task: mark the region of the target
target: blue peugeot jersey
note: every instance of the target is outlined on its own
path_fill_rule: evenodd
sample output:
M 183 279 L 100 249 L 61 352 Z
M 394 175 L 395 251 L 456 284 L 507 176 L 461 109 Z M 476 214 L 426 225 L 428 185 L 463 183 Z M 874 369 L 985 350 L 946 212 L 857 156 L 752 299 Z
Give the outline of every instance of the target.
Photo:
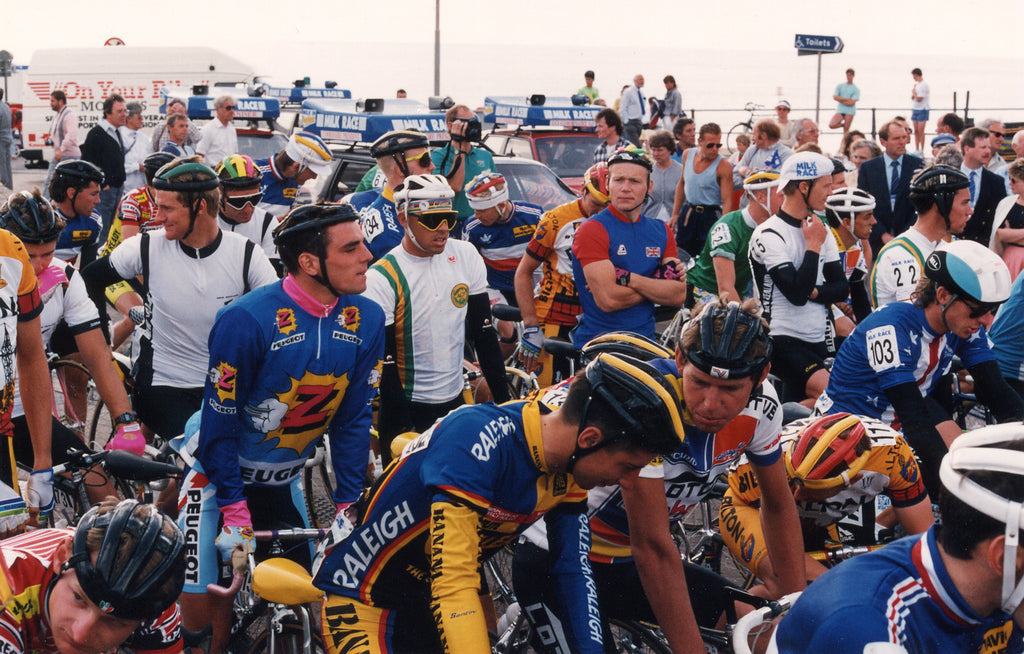
M 964 340 L 950 333 L 938 333 L 929 326 L 923 309 L 906 302 L 894 302 L 876 310 L 860 323 L 844 341 L 835 359 L 826 391 L 817 402 L 816 411 L 820 413 L 844 412 L 876 418 L 891 425 L 896 417 L 885 390 L 909 382 L 917 384 L 923 396 L 931 392 L 941 377 L 949 371 L 953 356 L 957 354 L 967 368 L 994 359 L 983 327 Z
M 400 244 L 404 236 L 404 229 L 398 221 L 396 207 L 393 201 L 393 191 L 386 186 L 369 205 L 359 209 L 361 224 L 365 242 L 375 262 L 395 247 Z
M 953 582 L 943 562 L 936 541 L 937 525 L 923 535 L 906 537 L 874 552 L 858 556 L 835 567 L 809 585 L 777 627 L 774 638 L 779 654 L 801 654 L 815 652 L 834 654 L 862 654 L 870 643 L 888 643 L 901 646 L 911 654 L 934 654 L 940 652 L 983 654 L 1015 654 L 1024 651 L 1024 637 L 1007 614 L 998 610 L 988 616 L 980 616 L 970 607 Z
M 218 505 L 224 506 L 243 499 L 243 484 L 284 485 L 299 474 L 326 429 L 338 484 L 335 494 L 336 502 L 354 501 L 360 492 L 367 461 L 372 410 L 369 404 L 378 384 L 384 347 L 384 314 L 377 304 L 361 296 L 341 296 L 326 316 L 320 317 L 307 312 L 283 289 L 283 281 L 254 290 L 221 310 L 209 336 L 210 372 L 205 387 L 196 458 L 216 489 Z

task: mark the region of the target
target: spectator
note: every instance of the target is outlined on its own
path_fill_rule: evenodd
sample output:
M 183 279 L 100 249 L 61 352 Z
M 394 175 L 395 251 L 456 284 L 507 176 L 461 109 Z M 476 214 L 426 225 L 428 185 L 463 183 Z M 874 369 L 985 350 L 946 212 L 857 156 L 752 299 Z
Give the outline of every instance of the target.
M 201 137 L 201 133 L 198 127 L 188 119 L 186 103 L 183 99 L 175 98 L 169 101 L 167 108 L 167 115 L 168 119 L 173 115 L 180 115 L 184 117 L 187 128 L 185 139 L 178 142 L 183 146 L 187 145 L 193 150 L 187 156 L 194 154 L 194 148 L 198 143 Z M 171 124 L 169 120 L 154 131 L 152 138 L 153 151 L 163 151 L 169 137 L 168 128 Z
M 654 163 L 652 174 L 653 185 L 644 207 L 644 214 L 667 223 L 671 222 L 674 196 L 683 169 L 681 164 L 671 159 L 671 155 L 675 148 L 675 140 L 667 130 L 658 130 L 649 138 L 648 143 Z
M 606 108 L 599 111 L 595 119 L 595 129 L 597 136 L 603 140 L 595 149 L 593 160 L 595 164 L 607 162 L 608 158 L 617 150 L 628 146 L 629 144 L 622 136 L 624 128 L 620 116 L 612 109 Z
M 882 126 L 879 134 L 884 150 L 882 156 L 871 159 L 861 164 L 857 181 L 858 187 L 871 193 L 876 198 L 875 217 L 877 222 L 872 231 L 870 242 L 873 256 L 877 256 L 878 250 L 896 235 L 906 230 L 915 220 L 914 208 L 909 198 L 910 181 L 916 171 L 925 164 L 921 159 L 905 152 L 908 139 L 908 132 L 893 120 Z
M 722 215 L 732 210 L 733 192 L 732 168 L 721 154 L 721 128 L 713 122 L 701 126 L 698 147 L 690 149 L 683 153 L 682 174 L 676 186 L 670 226 L 676 228 L 676 240 L 678 247 L 695 258 L 704 246 L 710 228 Z
M 937 133 L 942 134 L 951 134 L 959 140 L 960 136 L 965 128 L 964 120 L 954 113 L 947 113 L 940 118 L 937 127 Z
M 737 166 L 751 144 L 751 140 L 749 135 L 740 133 L 736 135 L 735 139 L 736 143 L 736 151 L 731 154 L 729 158 L 729 162 L 733 167 Z
M 925 82 L 920 68 L 914 68 L 911 72 L 914 82 L 911 95 L 912 101 L 912 117 L 916 151 L 918 156 L 923 156 L 923 150 L 925 139 L 925 129 L 930 113 L 930 86 Z
M 405 89 L 404 89 L 399 88 L 396 92 L 396 98 L 398 99 L 402 99 L 407 98 L 407 93 Z
M 1016 158 L 1024 158 L 1024 129 L 1020 129 L 1015 133 L 1011 142 L 1011 146 L 1015 154 Z
M 53 157 L 50 162 L 44 186 L 44 196 L 49 199 L 49 185 L 54 169 L 59 162 L 66 159 L 70 160 L 79 158 L 81 153 L 78 143 L 78 118 L 73 109 L 68 106 L 65 92 L 61 90 L 51 92 L 50 101 L 51 109 L 57 113 L 52 121 L 51 138 L 54 150 Z
M 464 188 L 467 182 L 483 172 L 495 170 L 493 158 L 488 149 L 474 146 L 471 137 L 480 138 L 480 123 L 471 109 L 465 105 L 458 104 L 448 109 L 445 115 L 446 126 L 451 139 L 447 146 L 431 151 L 431 156 L 436 172 L 447 179 L 451 187 L 455 191 L 454 206 L 458 216 L 458 222 L 451 234 L 457 238 L 461 237 L 466 222 L 475 214 L 467 199 Z
M 189 131 L 193 126 L 187 117 L 181 114 L 174 113 L 168 116 L 166 122 L 164 134 L 164 144 L 161 151 L 172 154 L 176 157 L 185 156 L 192 156 L 196 154 L 194 148 L 188 144 L 188 137 Z
M 851 155 L 850 151 L 854 143 L 861 140 L 865 140 L 865 136 L 860 130 L 850 130 L 843 135 L 840 146 L 840 155 L 844 164 L 851 163 Z
M 1012 192 L 1010 186 L 1010 179 L 1007 171 L 1008 163 L 1001 153 L 1004 143 L 1005 130 L 1002 121 L 998 119 L 989 118 L 982 121 L 978 126 L 989 131 L 992 156 L 987 166 L 989 170 L 999 175 L 1003 178 L 1006 190 L 1008 194 Z
M 796 139 L 797 147 L 807 144 L 811 144 L 818 145 L 819 131 L 817 124 L 812 120 L 808 118 L 803 118 L 798 121 L 798 128 L 796 134 Z
M 677 142 L 677 145 L 671 159 L 681 163 L 682 159 L 682 153 L 687 149 L 696 146 L 696 126 L 693 119 L 682 117 L 677 120 L 672 129 L 673 135 Z
M 961 137 L 961 146 L 964 158 L 960 169 L 969 177 L 970 183 L 972 214 L 963 233 L 964 238 L 974 240 L 988 248 L 991 237 L 996 206 L 1006 195 L 1005 185 L 1001 177 L 986 168 L 991 156 L 991 146 L 988 132 L 978 127 L 973 127 L 964 131 Z
M 796 133 L 799 127 L 796 121 L 792 121 L 788 118 L 791 111 L 791 104 L 786 100 L 780 100 L 775 107 L 777 114 L 776 122 L 780 129 L 780 141 L 785 145 L 791 148 L 796 147 Z
M 849 186 L 857 186 L 861 164 L 870 159 L 881 155 L 882 151 L 880 147 L 872 141 L 862 139 L 853 143 L 850 148 L 850 162 L 854 169 L 847 172 L 847 182 Z
M 738 166 L 734 169 L 733 184 L 736 188 L 741 187 L 744 179 L 756 170 L 779 170 L 785 160 L 793 154 L 793 150 L 780 142 L 780 128 L 775 122 L 769 119 L 763 119 L 754 125 L 753 138 L 753 147 L 749 148 Z M 742 199 L 741 208 L 746 205 L 746 198 Z
M 0 183 L 8 189 L 12 189 L 13 185 L 13 175 L 11 165 L 11 159 L 13 139 L 12 129 L 13 117 L 10 106 L 3 101 L 3 90 L 0 88 Z
M 852 68 L 848 68 L 845 72 L 847 82 L 838 84 L 832 98 L 838 103 L 837 111 L 829 121 L 829 129 L 835 129 L 842 125 L 844 136 L 849 132 L 851 123 L 856 112 L 856 104 L 860 97 L 859 88 L 853 83 L 855 72 Z
M 124 160 L 125 180 L 122 187 L 130 190 L 145 185 L 145 179 L 143 161 L 152 152 L 149 140 L 139 133 L 143 120 L 143 108 L 141 104 L 136 102 L 126 104 L 127 114 L 125 125 L 119 128 L 124 149 Z
M 643 75 L 639 74 L 634 76 L 632 85 L 627 87 L 622 93 L 620 111 L 624 126 L 623 137 L 636 146 L 640 146 L 640 135 L 643 127 L 646 108 L 646 101 L 642 89 L 645 81 Z
M 666 75 L 663 81 L 666 88 L 666 93 L 662 110 L 665 118 L 662 122 L 662 129 L 671 129 L 677 119 L 685 113 L 682 110 L 682 98 L 673 75 Z
M 127 109 L 123 98 L 117 94 L 112 94 L 104 100 L 102 107 L 104 118 L 89 131 L 81 149 L 82 159 L 94 164 L 104 173 L 105 185 L 100 193 L 100 201 L 97 209 L 101 217 L 103 229 L 100 242 L 105 242 L 118 204 L 120 200 L 125 177 L 124 162 L 124 144 L 119 129 L 125 124 Z
M 1011 184 L 1012 193 L 999 202 L 996 208 L 994 220 L 994 229 L 991 248 L 998 253 L 1001 249 L 1002 257 L 1010 271 L 1011 279 L 1015 280 L 1024 267 L 1024 159 L 1017 159 L 1007 168 Z
M 576 91 L 576 94 L 587 96 L 592 104 L 600 96 L 598 89 L 594 85 L 595 75 L 593 70 L 588 70 L 584 73 L 585 85 Z
M 937 157 L 940 150 L 942 150 L 944 146 L 957 144 L 957 138 L 950 134 L 939 134 L 932 138 L 931 145 L 932 156 Z
M 232 96 L 224 95 L 217 98 L 214 103 L 215 116 L 201 129 L 201 138 L 195 148 L 197 154 L 204 156 L 206 160 L 214 165 L 226 157 L 238 152 L 237 133 L 232 121 L 236 110 L 236 101 Z

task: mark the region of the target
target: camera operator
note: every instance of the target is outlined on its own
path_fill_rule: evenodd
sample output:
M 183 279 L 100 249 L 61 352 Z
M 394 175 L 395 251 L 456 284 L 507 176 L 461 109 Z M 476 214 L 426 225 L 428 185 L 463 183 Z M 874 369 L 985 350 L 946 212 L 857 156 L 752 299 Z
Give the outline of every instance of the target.
M 465 224 L 474 214 L 465 193 L 465 183 L 473 179 L 482 172 L 495 170 L 492 154 L 487 149 L 473 146 L 473 142 L 479 142 L 481 138 L 481 124 L 471 109 L 465 105 L 457 104 L 447 110 L 445 115 L 446 125 L 452 141 L 443 148 L 434 150 L 431 154 L 436 173 L 443 175 L 456 192 L 454 208 L 458 215 L 458 225 L 450 232 L 455 237 L 462 239 Z

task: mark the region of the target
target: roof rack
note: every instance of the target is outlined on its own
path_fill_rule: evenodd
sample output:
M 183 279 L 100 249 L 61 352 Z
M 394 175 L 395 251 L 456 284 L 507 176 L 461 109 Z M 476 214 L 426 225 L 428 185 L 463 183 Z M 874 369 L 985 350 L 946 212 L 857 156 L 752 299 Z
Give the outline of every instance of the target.
M 315 133 L 326 141 L 371 143 L 384 134 L 394 130 L 412 129 L 423 133 L 432 141 L 447 141 L 449 138 L 443 113 L 433 111 L 426 105 L 413 99 L 307 99 L 303 101 L 299 123 L 299 128 Z
M 161 87 L 159 112 L 166 115 L 168 102 L 173 99 L 180 99 L 186 102 L 186 110 L 189 118 L 211 119 L 215 116 L 214 103 L 219 96 L 228 95 L 234 98 L 236 107 L 234 118 L 240 120 L 271 120 L 280 117 L 280 100 L 272 97 L 251 97 L 247 88 L 234 86 L 226 87 L 210 87 L 206 85 L 198 85 L 190 89 L 175 87 Z
M 588 129 L 593 129 L 597 113 L 604 107 L 586 104 L 586 96 L 571 96 L 549 97 L 539 94 L 528 96 L 490 96 L 485 98 L 483 122 L 489 124 L 515 125 L 529 127 L 554 127 Z

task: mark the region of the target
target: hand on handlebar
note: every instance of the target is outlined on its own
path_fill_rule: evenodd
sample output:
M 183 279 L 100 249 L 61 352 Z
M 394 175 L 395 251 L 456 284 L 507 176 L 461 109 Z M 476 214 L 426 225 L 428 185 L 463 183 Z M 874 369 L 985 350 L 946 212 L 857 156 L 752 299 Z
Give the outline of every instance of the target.
M 105 449 L 108 450 L 126 450 L 134 454 L 141 456 L 145 451 L 146 440 L 137 421 L 125 424 L 119 424 L 113 436 L 108 442 Z
M 525 328 L 521 336 L 520 341 L 521 350 L 520 357 L 527 372 L 533 372 L 536 368 L 538 363 L 537 360 L 540 355 L 544 340 L 544 335 L 539 326 L 531 326 Z
M 54 510 L 53 485 L 53 471 L 51 467 L 44 470 L 37 470 L 32 472 L 26 485 L 26 505 L 28 506 L 30 515 L 33 519 L 37 516 L 47 516 Z

